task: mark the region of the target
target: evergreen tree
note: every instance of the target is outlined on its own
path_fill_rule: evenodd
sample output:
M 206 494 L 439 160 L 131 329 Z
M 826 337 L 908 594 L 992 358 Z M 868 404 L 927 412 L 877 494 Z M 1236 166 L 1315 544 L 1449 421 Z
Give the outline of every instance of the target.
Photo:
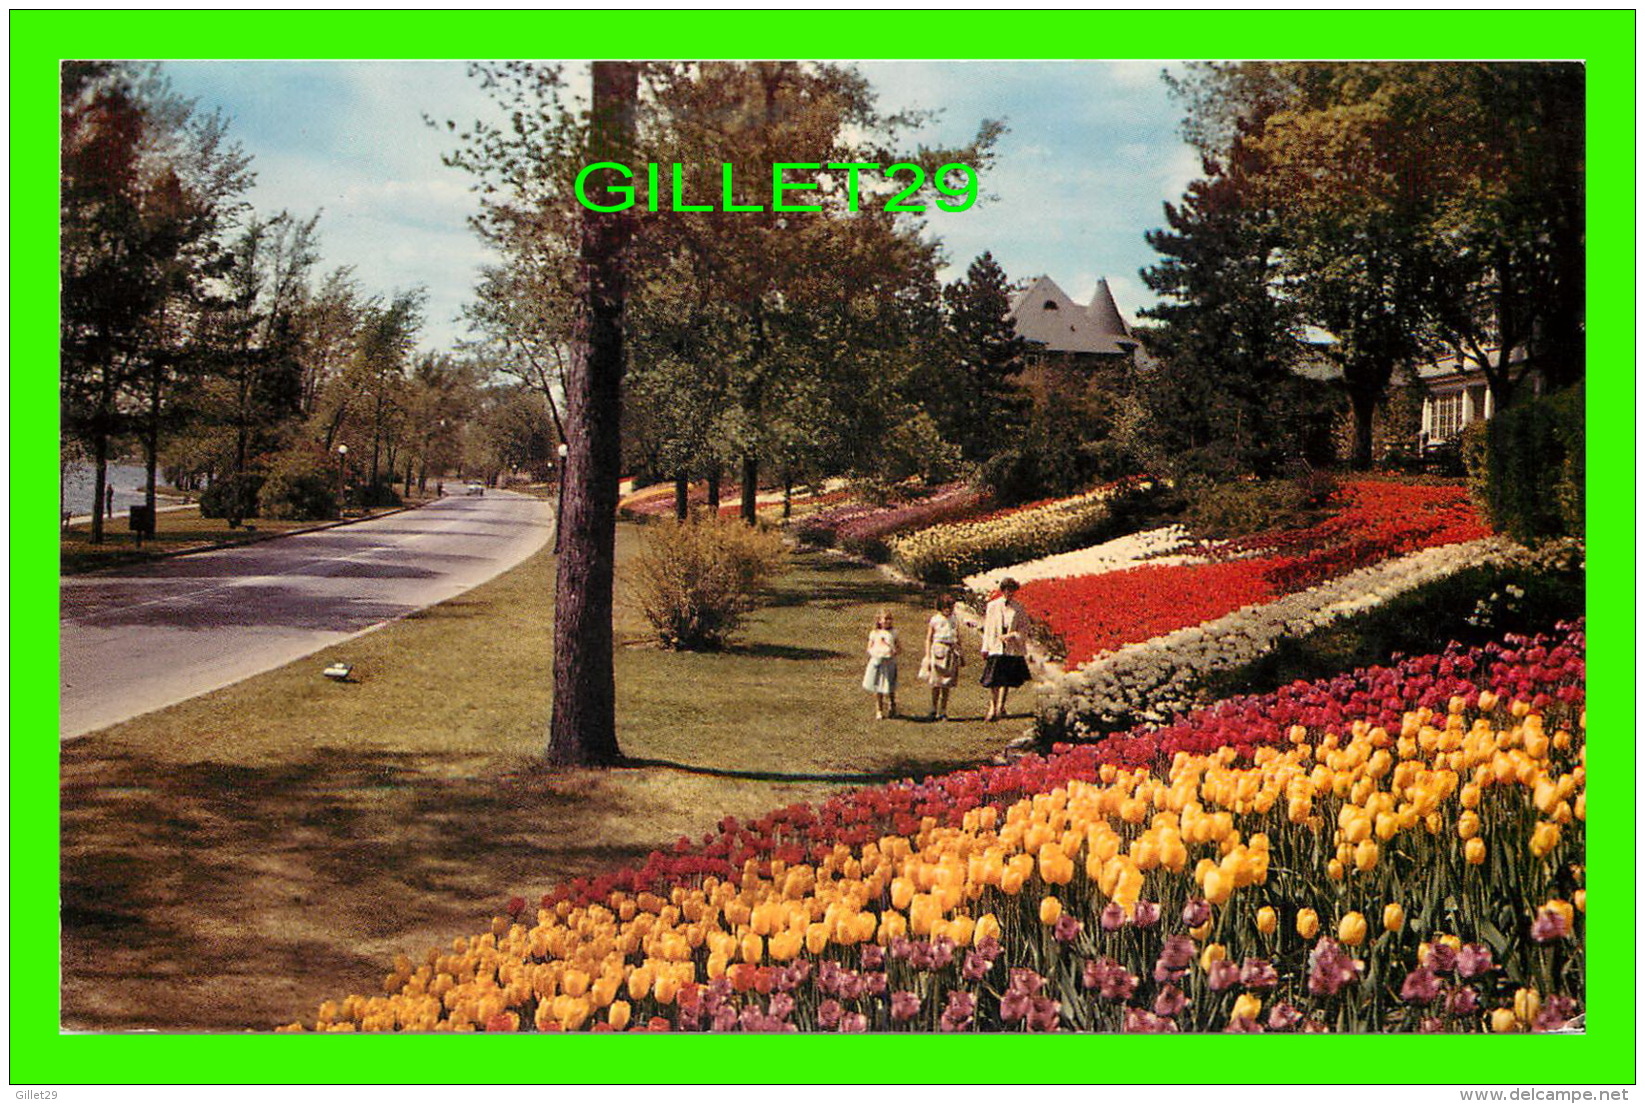
M 943 293 L 953 340 L 952 376 L 934 381 L 927 399 L 945 438 L 958 444 L 965 459 L 979 463 L 997 454 L 1014 435 L 1023 418 L 1023 401 L 1013 383 L 1024 367 L 1027 344 L 1017 335 L 1010 316 L 1011 292 L 1004 270 L 986 250 L 970 264 L 965 277 L 948 286 Z
M 1280 235 L 1269 212 L 1256 199 L 1248 178 L 1256 157 L 1242 140 L 1234 142 L 1226 163 L 1206 158 L 1204 178 L 1191 184 L 1181 204 L 1165 203 L 1166 228 L 1149 231 L 1144 237 L 1164 260 L 1141 273 L 1145 284 L 1163 298 L 1159 305 L 1139 313 L 1159 323 L 1143 333 L 1149 350 L 1159 362 L 1141 393 L 1155 431 L 1151 443 L 1168 466 L 1217 474 L 1270 471 L 1285 454 L 1297 428 L 1283 401 L 1299 351 L 1294 308 L 1277 293 Z

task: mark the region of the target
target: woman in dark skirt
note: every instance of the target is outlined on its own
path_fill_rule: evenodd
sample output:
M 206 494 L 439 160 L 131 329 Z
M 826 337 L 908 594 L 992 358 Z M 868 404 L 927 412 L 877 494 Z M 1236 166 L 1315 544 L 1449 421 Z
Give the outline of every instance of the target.
M 990 705 L 984 720 L 995 721 L 1005 716 L 1006 700 L 1010 690 L 1028 681 L 1029 673 L 1026 658 L 1026 610 L 1014 599 L 1019 584 L 1012 578 L 1008 577 L 1000 581 L 998 595 L 988 603 L 985 612 L 981 647 L 984 657 L 981 684 L 990 691 Z

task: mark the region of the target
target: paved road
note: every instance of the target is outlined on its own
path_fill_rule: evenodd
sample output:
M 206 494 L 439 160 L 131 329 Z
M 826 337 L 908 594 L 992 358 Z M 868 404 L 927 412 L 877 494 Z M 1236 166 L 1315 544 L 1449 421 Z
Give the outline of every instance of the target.
M 425 507 L 366 522 L 236 548 L 169 559 L 133 568 L 63 578 L 61 593 L 61 735 L 65 740 L 170 705 L 284 664 L 386 622 L 450 598 L 518 564 L 544 544 L 551 533 L 551 509 L 545 501 L 493 491 L 483 496 L 448 498 Z

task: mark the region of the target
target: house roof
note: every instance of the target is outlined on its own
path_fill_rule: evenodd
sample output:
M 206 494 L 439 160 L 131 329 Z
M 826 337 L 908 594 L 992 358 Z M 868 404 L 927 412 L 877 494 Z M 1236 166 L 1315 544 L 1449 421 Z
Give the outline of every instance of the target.
M 1047 275 L 1036 278 L 1013 302 L 1010 312 L 1018 336 L 1051 352 L 1086 353 L 1102 355 L 1119 355 L 1131 352 L 1138 344 L 1120 315 L 1106 280 L 1100 279 L 1090 304 L 1079 306 Z

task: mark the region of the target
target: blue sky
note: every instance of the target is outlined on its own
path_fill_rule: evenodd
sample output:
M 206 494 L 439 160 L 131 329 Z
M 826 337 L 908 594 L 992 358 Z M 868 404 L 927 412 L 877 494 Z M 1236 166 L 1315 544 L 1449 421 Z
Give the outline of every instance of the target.
M 1198 160 L 1175 133 L 1179 114 L 1159 77 L 1165 62 L 869 62 L 860 66 L 880 95 L 882 108 L 940 108 L 942 117 L 918 136 L 925 141 L 963 142 L 984 117 L 1004 117 L 1009 127 L 982 188 L 999 198 L 961 213 L 934 215 L 928 228 L 944 241 L 953 279 L 975 255 L 990 249 L 1013 280 L 1047 273 L 1078 301 L 1087 301 L 1098 278 L 1106 276 L 1126 317 L 1151 302 L 1137 272 L 1157 259 L 1143 240 L 1143 231 L 1163 224 L 1162 201 L 1177 198 L 1198 172 Z M 451 139 L 423 124 L 423 114 L 462 122 L 488 113 L 487 102 L 461 62 L 191 62 L 165 64 L 178 91 L 230 116 L 232 134 L 252 156 L 258 183 L 248 198 L 260 213 L 321 214 L 322 267 L 351 265 L 366 292 L 385 294 L 418 284 L 430 292 L 423 347 L 447 348 L 464 332 L 458 316 L 487 254 L 464 220 L 477 209 L 466 175 L 439 163 Z

